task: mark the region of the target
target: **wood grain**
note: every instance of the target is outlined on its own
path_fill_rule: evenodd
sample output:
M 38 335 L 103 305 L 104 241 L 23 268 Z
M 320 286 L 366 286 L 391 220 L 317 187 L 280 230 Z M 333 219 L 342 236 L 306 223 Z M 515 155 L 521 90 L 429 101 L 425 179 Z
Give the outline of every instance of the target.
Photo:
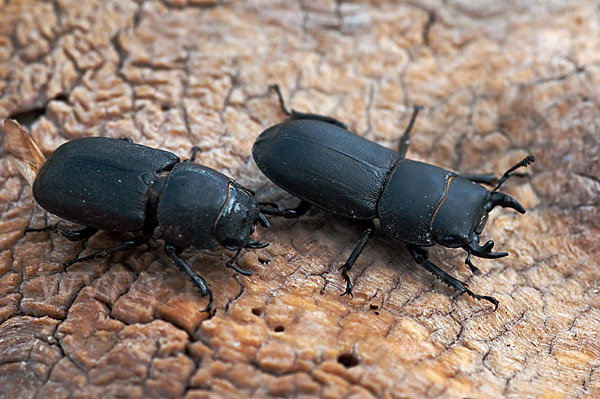
M 163 254 L 159 235 L 138 250 L 63 268 L 64 261 L 115 243 L 120 236 L 100 232 L 83 245 L 46 233 L 22 235 L 26 225 L 40 226 L 57 221 L 34 203 L 29 186 L 8 161 L 3 143 L 0 153 L 0 398 L 134 397 L 235 398 L 600 398 L 600 213 L 600 11 L 594 2 L 484 1 L 261 1 L 221 2 L 185 0 L 143 1 L 4 1 L 0 6 L 0 120 L 14 116 L 26 126 L 46 156 L 65 140 L 92 135 L 122 137 L 187 156 L 192 146 L 201 146 L 200 162 L 231 176 L 257 193 L 258 199 L 292 205 L 296 201 L 261 175 L 251 159 L 251 146 L 259 132 L 284 118 L 268 85 L 279 82 L 289 105 L 298 110 L 334 115 L 358 134 L 394 149 L 416 103 L 425 106 L 415 126 L 408 157 L 466 173 L 501 172 L 529 152 L 537 157 L 529 178 L 514 178 L 503 187 L 529 210 L 525 215 L 495 209 L 482 236 L 511 255 L 497 260 L 476 260 L 483 273 L 473 277 L 464 263 L 464 251 L 436 247 L 430 251 L 435 263 L 468 283 L 473 291 L 500 299 L 500 309 L 455 294 L 414 263 L 402 244 L 376 236 L 353 267 L 354 298 L 340 297 L 344 284 L 338 271 L 360 236 L 360 229 L 350 221 L 314 209 L 298 220 L 273 220 L 270 230 L 258 228 L 256 238 L 271 243 L 266 249 L 245 252 L 239 264 L 254 273 L 248 278 L 222 267 L 232 253 L 222 249 L 185 251 L 183 257 L 211 283 L 217 311 L 213 318 L 199 312 L 206 303 Z

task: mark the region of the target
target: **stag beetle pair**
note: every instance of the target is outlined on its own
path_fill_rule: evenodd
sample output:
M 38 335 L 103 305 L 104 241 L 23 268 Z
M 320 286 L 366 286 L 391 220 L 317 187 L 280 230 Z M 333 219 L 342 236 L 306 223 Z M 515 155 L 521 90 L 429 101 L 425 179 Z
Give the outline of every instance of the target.
M 263 131 L 253 146 L 254 160 L 263 173 L 276 184 L 301 199 L 300 205 L 292 209 L 280 209 L 272 204 L 257 202 L 252 192 L 215 170 L 193 163 L 197 149 L 189 160 L 183 162 L 173 153 L 136 144 L 130 141 L 97 137 L 75 139 L 60 146 L 47 161 L 25 131 L 15 121 L 5 120 L 8 150 L 14 155 L 19 169 L 32 185 L 34 198 L 47 211 L 85 226 L 82 230 L 68 231 L 57 224 L 41 228 L 27 228 L 26 232 L 51 230 L 73 241 L 85 239 L 99 230 L 134 232 L 138 235 L 111 248 L 67 262 L 67 265 L 133 248 L 147 241 L 158 225 L 165 243 L 165 252 L 182 272 L 188 276 L 203 296 L 210 296 L 205 312 L 212 308 L 213 296 L 205 281 L 178 254 L 188 246 L 205 249 L 219 245 L 238 252 L 225 265 L 248 276 L 249 271 L 238 268 L 235 263 L 243 248 L 258 249 L 268 245 L 249 239 L 257 223 L 269 228 L 265 215 L 299 217 L 313 205 L 342 216 L 365 221 L 366 225 L 361 238 L 341 270 L 346 286 L 345 294 L 351 294 L 352 286 L 348 273 L 374 232 L 373 219 L 379 218 L 385 236 L 405 242 L 413 259 L 458 292 L 489 301 L 497 308 L 498 302 L 494 297 L 475 294 L 460 281 L 447 274 L 427 259 L 427 253 L 423 248 L 437 243 L 452 248 L 462 247 L 468 254 L 465 262 L 475 274 L 479 271 L 470 261 L 471 255 L 487 258 L 503 257 L 508 254 L 492 252 L 493 240 L 480 246 L 478 237 L 484 227 L 490 210 L 496 206 L 510 207 L 521 213 L 526 212 L 514 198 L 496 191 L 515 169 L 533 162 L 533 156 L 529 156 L 511 168 L 499 179 L 486 175 L 462 176 L 431 165 L 404 158 L 409 140 L 409 134 L 419 110 L 417 106 L 402 139 L 398 153 L 351 133 L 342 122 L 327 116 L 288 111 L 278 86 L 273 85 L 282 110 L 290 119 Z M 495 188 L 489 191 L 477 183 L 494 184 Z

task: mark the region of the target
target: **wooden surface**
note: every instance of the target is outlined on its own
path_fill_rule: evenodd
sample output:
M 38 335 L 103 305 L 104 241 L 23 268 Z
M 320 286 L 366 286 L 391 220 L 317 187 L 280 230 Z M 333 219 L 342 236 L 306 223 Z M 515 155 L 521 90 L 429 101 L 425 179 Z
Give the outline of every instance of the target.
M 34 2 L 6 0 L 0 6 L 0 119 L 17 116 L 48 155 L 65 140 L 83 136 L 130 137 L 138 143 L 164 148 L 186 157 L 193 145 L 201 146 L 200 162 L 229 175 L 256 192 L 259 199 L 293 205 L 296 201 L 262 176 L 251 159 L 251 145 L 260 131 L 284 118 L 267 84 L 279 83 L 289 104 L 299 110 L 335 115 L 361 135 L 394 149 L 416 103 L 425 107 L 416 124 L 408 157 L 463 172 L 501 172 L 529 152 L 538 157 L 529 178 L 514 178 L 503 187 L 529 210 L 524 216 L 509 210 L 494 210 L 482 237 L 511 255 L 497 260 L 474 259 L 484 273 L 474 278 L 464 264 L 464 250 L 431 249 L 432 261 L 468 283 L 473 292 L 498 297 L 501 307 L 494 313 L 488 303 L 458 296 L 413 262 L 402 244 L 377 236 L 367 247 L 350 274 L 356 283 L 353 298 L 339 296 L 344 285 L 337 269 L 349 255 L 361 232 L 352 222 L 314 209 L 297 221 L 272 219 L 272 229 L 257 228 L 256 238 L 271 243 L 266 249 L 244 252 L 239 265 L 254 272 L 252 278 L 238 275 L 223 266 L 232 253 L 222 249 L 185 251 L 183 257 L 211 283 L 217 311 L 211 319 L 199 311 L 207 304 L 163 253 L 159 237 L 137 250 L 63 269 L 62 263 L 83 253 L 113 245 L 120 237 L 100 232 L 83 245 L 46 233 L 22 235 L 26 225 L 43 226 L 57 220 L 33 203 L 30 188 L 9 163 L 3 144 L 0 150 L 0 398 L 178 397 L 193 398 L 600 398 L 600 236 L 599 200 L 600 186 L 600 10 L 595 2 L 541 1 L 413 1 L 409 2 L 261 1 L 70 1 Z

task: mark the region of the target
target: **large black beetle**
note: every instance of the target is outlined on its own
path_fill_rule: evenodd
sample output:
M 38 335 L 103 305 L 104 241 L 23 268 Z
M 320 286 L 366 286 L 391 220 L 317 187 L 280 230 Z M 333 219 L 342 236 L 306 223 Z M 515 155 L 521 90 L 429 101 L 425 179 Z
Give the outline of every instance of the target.
M 499 258 L 509 254 L 490 251 L 495 243 L 491 240 L 480 246 L 479 237 L 488 218 L 488 214 L 495 206 L 510 207 L 521 213 L 526 211 L 514 198 L 496 191 L 514 170 L 534 162 L 534 157 L 530 155 L 512 167 L 499 180 L 492 175 L 462 175 L 428 164 L 405 158 L 411 130 L 420 107 L 415 107 L 411 120 L 402 138 L 400 148 L 397 152 L 365 139 L 349 131 L 343 123 L 327 116 L 287 111 L 277 84 L 272 87 L 277 92 L 282 111 L 289 116 L 289 120 L 266 129 L 257 139 L 253 148 L 253 157 L 260 170 L 275 183 L 302 200 L 299 206 L 293 209 L 261 208 L 262 213 L 296 218 L 313 205 L 342 216 L 366 221 L 363 234 L 349 258 L 341 268 L 346 284 L 345 294 L 351 294 L 352 286 L 348 273 L 374 232 L 373 219 L 378 218 L 384 235 L 405 242 L 414 260 L 451 287 L 474 298 L 490 301 L 497 308 L 498 302 L 495 298 L 476 294 L 469 290 L 463 282 L 451 276 L 429 261 L 425 247 L 437 244 L 452 248 L 462 248 L 467 251 L 466 263 L 475 274 L 480 272 L 471 262 L 471 255 L 486 258 Z M 491 191 L 476 183 L 496 185 Z
M 158 225 L 165 243 L 165 251 L 179 269 L 187 275 L 203 295 L 209 295 L 209 302 L 205 310 L 211 310 L 213 297 L 204 279 L 190 268 L 178 254 L 184 248 L 191 246 L 205 250 L 220 245 L 238 252 L 225 265 L 248 276 L 250 272 L 238 268 L 235 263 L 243 248 L 262 248 L 267 245 L 250 239 L 257 222 L 268 228 L 268 221 L 260 211 L 253 194 L 230 178 L 210 168 L 192 163 L 196 150 L 191 159 L 183 162 L 173 153 L 133 143 L 129 140 L 94 137 L 71 140 L 60 146 L 45 162 L 36 145 L 18 123 L 8 119 L 4 124 L 8 134 L 7 147 L 17 160 L 34 167 L 32 172 L 23 174 L 32 184 L 33 195 L 38 204 L 51 213 L 84 226 L 82 230 L 70 231 L 57 224 L 39 228 L 27 228 L 26 232 L 52 230 L 72 241 L 82 240 L 101 230 L 137 233 L 134 237 L 111 248 L 66 262 L 66 266 L 96 257 L 103 257 L 118 251 L 134 248 L 149 240 Z

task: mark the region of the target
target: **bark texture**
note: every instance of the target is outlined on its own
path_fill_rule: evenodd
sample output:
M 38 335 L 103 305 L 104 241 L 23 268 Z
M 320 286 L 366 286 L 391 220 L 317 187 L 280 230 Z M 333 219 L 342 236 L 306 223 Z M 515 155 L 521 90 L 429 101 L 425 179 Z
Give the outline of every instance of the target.
M 514 178 L 503 187 L 527 208 L 525 216 L 506 209 L 493 211 L 483 235 L 511 255 L 497 260 L 474 259 L 484 273 L 473 277 L 464 263 L 464 251 L 434 247 L 430 256 L 439 266 L 466 281 L 474 292 L 499 298 L 501 306 L 495 313 L 487 303 L 456 295 L 413 262 L 403 245 L 376 236 L 353 267 L 354 298 L 339 296 L 345 286 L 338 271 L 361 234 L 359 228 L 350 221 L 314 209 L 299 220 L 272 220 L 272 229 L 257 229 L 256 238 L 271 243 L 265 250 L 245 251 L 239 265 L 253 272 L 251 277 L 240 276 L 223 266 L 232 253 L 222 249 L 185 251 L 183 257 L 208 280 L 215 295 L 216 314 L 210 318 L 199 312 L 207 303 L 162 252 L 159 238 L 134 251 L 63 268 L 64 261 L 116 243 L 120 236 L 101 232 L 84 243 L 73 243 L 49 233 L 22 235 L 26 225 L 42 226 L 57 220 L 34 203 L 29 186 L 9 163 L 3 144 L 0 150 L 0 398 L 176 397 L 189 398 L 600 398 L 600 158 L 600 11 L 596 2 L 540 1 L 263 1 L 216 2 L 197 0 L 129 1 L 4 1 L 0 6 L 0 118 L 18 117 L 47 155 L 66 140 L 84 136 L 129 137 L 140 143 L 170 150 L 185 158 L 194 144 L 203 148 L 198 161 L 229 175 L 256 192 L 259 199 L 293 205 L 296 201 L 261 175 L 250 157 L 252 142 L 263 129 L 285 118 L 267 84 L 279 83 L 289 104 L 295 109 L 333 115 L 363 136 L 394 149 L 416 103 L 425 107 L 416 124 L 408 157 L 463 172 L 501 172 L 528 153 L 537 155 L 529 178 Z

